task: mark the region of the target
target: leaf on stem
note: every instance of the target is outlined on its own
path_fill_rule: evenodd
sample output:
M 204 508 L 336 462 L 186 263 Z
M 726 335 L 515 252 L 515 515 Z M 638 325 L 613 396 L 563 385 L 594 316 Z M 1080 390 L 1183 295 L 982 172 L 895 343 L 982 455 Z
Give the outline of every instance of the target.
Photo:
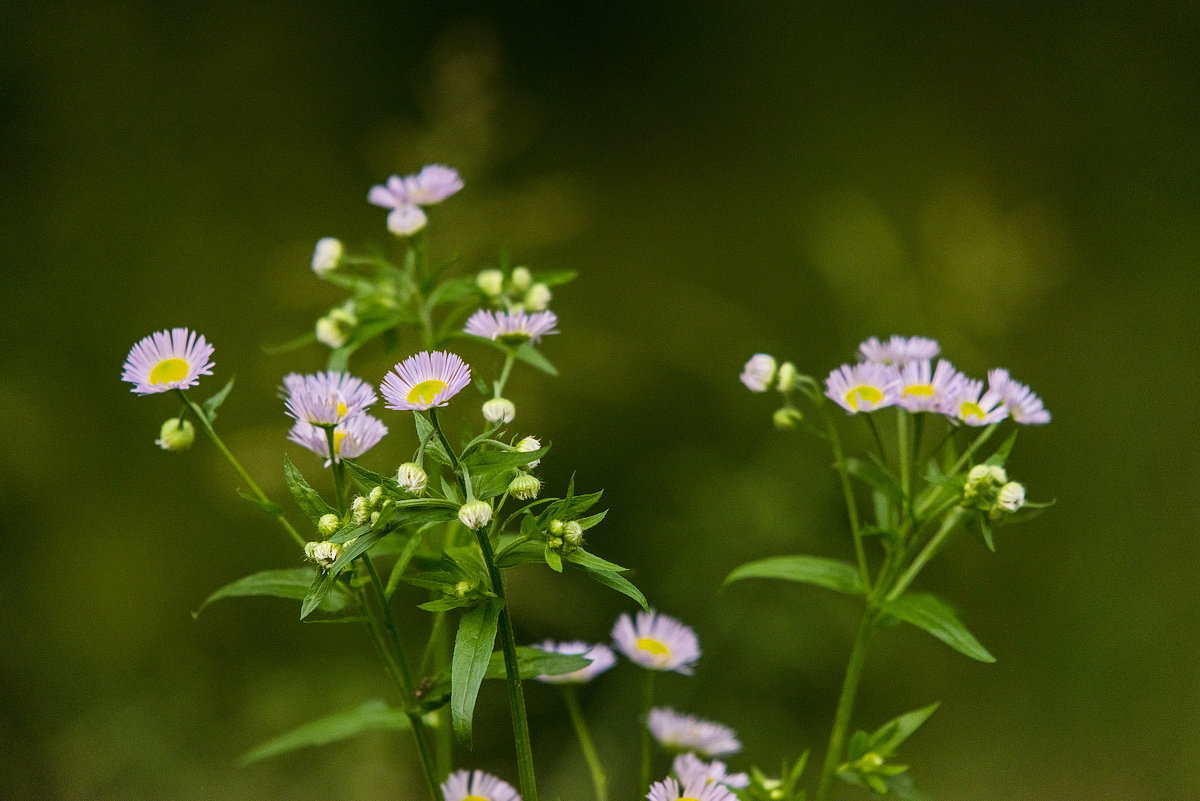
M 576 565 L 595 581 L 625 595 L 637 602 L 643 610 L 649 611 L 649 605 L 643 593 L 627 579 L 618 572 L 596 569 L 582 565 Z
M 225 400 L 233 388 L 235 377 L 231 377 L 223 388 L 203 402 L 201 409 L 210 425 L 215 421 L 218 409 Z
M 866 591 L 857 568 L 848 563 L 837 560 L 807 555 L 792 555 L 767 558 L 745 564 L 735 569 L 726 579 L 724 584 L 751 578 L 775 579 L 814 585 L 853 595 L 864 595 Z
M 192 613 L 195 619 L 211 603 L 224 598 L 266 596 L 295 600 L 301 600 L 305 598 L 317 574 L 315 569 L 307 567 L 262 571 L 239 579 L 215 591 Z M 320 608 L 325 611 L 335 612 L 345 607 L 346 599 L 341 593 L 326 596 Z
M 244 766 L 302 748 L 323 745 L 350 738 L 369 731 L 384 730 L 402 730 L 410 727 L 409 718 L 404 711 L 390 706 L 380 699 L 374 699 L 366 702 L 356 708 L 326 716 L 299 727 L 259 745 L 242 756 L 239 763 Z
M 310 520 L 314 525 L 318 523 L 321 517 L 327 514 L 337 514 L 336 510 L 323 500 L 319 493 L 310 486 L 302 474 L 289 458 L 285 456 L 284 472 L 287 485 L 301 510 Z
M 929 594 L 907 594 L 881 605 L 881 611 L 923 629 L 938 639 L 967 656 L 985 663 L 992 663 L 997 661 L 967 629 L 948 604 Z
M 469 610 L 461 618 L 456 635 L 452 661 L 451 682 L 451 713 L 454 732 L 460 742 L 470 748 L 472 736 L 472 717 L 480 685 L 486 673 L 494 647 L 498 626 L 498 618 L 504 602 L 499 599 L 490 599 L 484 603 Z

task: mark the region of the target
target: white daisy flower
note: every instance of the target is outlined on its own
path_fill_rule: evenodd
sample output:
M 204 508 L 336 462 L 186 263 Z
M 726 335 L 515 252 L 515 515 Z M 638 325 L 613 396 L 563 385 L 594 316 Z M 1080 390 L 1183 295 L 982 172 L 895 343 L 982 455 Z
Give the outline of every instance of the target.
M 385 377 L 380 388 L 387 408 L 400 411 L 421 410 L 447 405 L 450 399 L 470 383 L 471 372 L 469 367 L 458 355 L 443 351 L 422 351 L 397 364 Z
M 615 624 L 612 635 L 616 646 L 628 659 L 643 667 L 654 670 L 669 670 L 691 676 L 694 664 L 699 658 L 701 653 L 695 631 L 673 618 L 653 612 L 637 612 L 636 621 L 623 613 Z
M 441 786 L 444 801 L 521 801 L 520 795 L 512 785 L 488 773 L 478 770 L 471 771 L 459 770 L 451 774 Z
M 663 707 L 656 707 L 651 710 L 646 722 L 651 734 L 663 747 L 673 751 L 691 751 L 707 758 L 740 751 L 742 746 L 733 730 L 721 724 L 704 720 Z
M 914 360 L 933 360 L 940 352 L 940 346 L 937 341 L 923 337 L 913 337 L 907 338 L 894 335 L 884 342 L 874 336 L 860 344 L 859 351 L 863 359 L 868 362 L 900 367 Z
M 338 267 L 344 254 L 344 245 L 339 239 L 332 237 L 323 237 L 316 242 L 311 263 L 312 270 L 319 276 L 323 276 Z
M 1007 370 L 995 369 L 988 372 L 989 390 L 1000 396 L 1011 418 L 1018 424 L 1042 424 L 1049 423 L 1051 419 L 1050 413 L 1044 408 L 1043 401 L 1028 386 L 1012 379 Z
M 973 426 L 983 426 L 1002 421 L 1007 417 L 1008 412 L 999 394 L 991 390 L 984 391 L 983 381 L 963 377 L 949 394 L 941 406 L 942 413 L 962 423 Z
M 526 313 L 479 310 L 468 319 L 464 327 L 466 333 L 510 345 L 517 345 L 527 342 L 537 343 L 542 336 L 558 333 L 555 327 L 557 323 L 557 316 L 552 311 L 542 311 L 526 314 Z
M 616 663 L 616 658 L 612 650 L 604 644 L 591 644 L 579 641 L 558 642 L 551 640 L 546 640 L 534 647 L 546 652 L 571 655 L 581 655 L 591 660 L 591 664 L 573 672 L 557 675 L 541 675 L 534 678 L 545 683 L 585 683 L 611 668 Z
M 900 393 L 900 377 L 897 369 L 879 363 L 868 362 L 852 365 L 844 365 L 832 371 L 825 381 L 826 395 L 850 413 L 869 412 L 896 404 Z
M 737 797 L 723 784 L 701 780 L 682 785 L 674 778 L 668 778 L 652 785 L 645 798 L 649 801 L 737 801 Z
M 186 389 L 196 385 L 201 375 L 211 375 L 214 364 L 211 360 L 214 349 L 203 336 L 183 327 L 154 333 L 137 342 L 130 351 L 123 367 L 122 380 L 134 384 L 133 392 L 140 395 L 161 393 L 177 389 Z
M 345 372 L 328 371 L 311 374 L 289 373 L 283 380 L 283 389 L 286 412 L 295 419 L 314 425 L 336 425 L 363 412 L 377 401 L 376 392 L 364 381 Z
M 728 772 L 728 768 L 724 762 L 718 761 L 706 762 L 690 752 L 678 755 L 673 764 L 672 771 L 675 775 L 685 786 L 701 781 L 713 782 L 737 789 L 746 787 L 749 783 L 749 777 L 744 773 L 733 774 Z
M 389 431 L 383 422 L 369 414 L 357 414 L 336 425 L 333 431 L 333 453 L 332 458 L 329 452 L 328 436 L 325 429 L 300 420 L 296 421 L 289 433 L 288 439 L 325 458 L 327 467 L 343 458 L 357 458 L 379 442 Z
M 759 353 L 754 355 L 745 363 L 743 371 L 739 377 L 740 381 L 750 390 L 756 392 L 764 392 L 769 388 L 775 377 L 777 364 L 775 358 L 768 354 Z
M 900 370 L 900 380 L 898 405 L 911 412 L 938 411 L 946 399 L 950 397 L 964 376 L 955 369 L 951 363 L 940 359 L 935 369 L 929 360 L 917 360 L 905 364 Z

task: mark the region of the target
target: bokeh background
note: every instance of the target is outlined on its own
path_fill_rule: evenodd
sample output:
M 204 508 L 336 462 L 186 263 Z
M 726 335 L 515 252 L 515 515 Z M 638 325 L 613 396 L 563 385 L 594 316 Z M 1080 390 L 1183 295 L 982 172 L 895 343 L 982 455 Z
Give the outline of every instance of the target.
M 275 495 L 286 423 L 273 392 L 283 372 L 319 366 L 321 349 L 268 357 L 260 346 L 292 337 L 339 299 L 306 265 L 316 237 L 387 245 L 382 213 L 363 202 L 368 185 L 433 160 L 460 167 L 469 189 L 437 211 L 434 248 L 476 270 L 504 246 L 536 269 L 578 269 L 582 277 L 555 298 L 563 333 L 545 344 L 562 377 L 519 376 L 514 387 L 522 426 L 556 443 L 544 477 L 608 490 L 609 518 L 591 539 L 597 552 L 630 566 L 654 603 L 698 627 L 706 654 L 697 678 L 662 682 L 664 700 L 737 727 L 751 759 L 767 767 L 824 741 L 854 622 L 853 604 L 815 589 L 751 582 L 717 594 L 722 576 L 747 559 L 792 552 L 845 553 L 846 539 L 829 459 L 811 440 L 770 428 L 771 400 L 745 392 L 735 379 L 746 356 L 763 349 L 823 375 L 868 334 L 926 333 L 969 372 L 1004 364 L 1044 396 L 1055 422 L 1024 437 L 1011 468 L 1037 498 L 1058 498 L 1052 513 L 1003 535 L 997 555 L 964 538 L 921 581 L 951 599 L 1000 662 L 976 665 L 912 629 L 881 636 L 866 676 L 858 718 L 866 726 L 940 698 L 944 707 L 903 752 L 932 799 L 1151 799 L 1200 797 L 1197 584 L 1197 258 L 1200 254 L 1198 22 L 1195 3 L 816 4 L 742 3 L 399 4 L 385 13 L 367 3 L 98 3 L 9 9 L 0 53 L 4 282 L 0 335 L 0 517 L 6 561 L 0 599 L 0 796 L 16 801 L 418 798 L 407 740 L 381 734 L 239 770 L 237 755 L 284 728 L 388 691 L 359 632 L 299 624 L 292 604 L 266 599 L 218 604 L 195 622 L 189 614 L 213 587 L 259 569 L 294 564 L 294 551 L 233 491 L 237 483 L 209 446 L 169 455 L 151 444 L 172 403 L 133 397 L 117 377 L 129 344 L 153 329 L 188 324 L 217 343 L 218 378 L 239 377 L 220 422 L 234 448 Z M 623 598 L 540 570 L 512 577 L 520 636 L 604 638 Z M 534 685 L 529 694 L 547 798 L 578 798 L 585 776 L 555 695 Z M 631 763 L 632 668 L 597 681 L 584 698 L 611 764 Z M 512 776 L 503 693 L 490 684 L 481 702 L 478 750 L 462 760 Z M 368 462 L 392 467 L 412 445 L 404 424 L 391 419 L 395 434 Z M 380 377 L 386 357 L 374 350 L 355 363 L 362 375 Z

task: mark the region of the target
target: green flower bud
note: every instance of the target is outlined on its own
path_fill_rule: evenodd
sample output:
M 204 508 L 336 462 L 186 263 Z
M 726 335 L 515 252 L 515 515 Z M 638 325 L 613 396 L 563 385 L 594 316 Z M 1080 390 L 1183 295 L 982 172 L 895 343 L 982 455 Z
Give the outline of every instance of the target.
M 459 598 L 465 597 L 475 589 L 478 583 L 462 580 L 455 585 L 453 589 L 453 595 Z
M 419 496 L 423 494 L 427 486 L 428 476 L 421 466 L 412 462 L 407 462 L 400 466 L 397 473 L 397 482 L 400 487 L 411 494 Z
M 357 318 L 353 312 L 346 308 L 338 308 L 331 311 L 316 322 L 316 339 L 331 348 L 337 348 L 345 345 L 358 322 Z
M 563 539 L 566 544 L 573 547 L 577 547 L 583 542 L 583 530 L 580 524 L 576 521 L 568 521 L 563 528 Z
M 343 546 L 335 543 L 327 542 L 308 542 L 305 547 L 305 554 L 308 559 L 316 564 L 323 570 L 329 569 L 343 553 Z
M 1016 512 L 1024 505 L 1026 498 L 1025 488 L 1018 482 L 1007 482 L 999 489 L 995 503 L 995 510 L 1010 513 Z
M 528 436 L 518 442 L 514 447 L 517 452 L 527 453 L 537 451 L 542 447 L 540 441 L 536 437 Z M 523 469 L 531 470 L 539 466 L 541 459 L 531 461 Z
M 354 498 L 351 504 L 351 513 L 353 522 L 357 525 L 362 525 L 367 522 L 371 512 L 370 505 L 365 497 L 359 495 Z
M 551 534 L 560 535 L 565 531 L 565 524 L 563 520 L 554 519 L 550 521 L 548 528 Z
M 542 283 L 537 283 L 532 285 L 526 294 L 524 300 L 524 304 L 527 311 L 532 312 L 543 311 L 547 309 L 549 304 L 552 299 L 552 292 L 546 284 Z
M 494 398 L 485 402 L 482 406 L 482 413 L 484 417 L 489 423 L 498 424 L 506 424 L 511 423 L 515 416 L 516 411 L 515 406 L 510 400 L 503 398 Z
M 800 410 L 790 407 L 783 407 L 774 412 L 773 417 L 773 422 L 776 428 L 780 430 L 794 430 L 797 426 L 799 422 L 803 420 L 803 415 Z
M 335 514 L 330 513 L 322 516 L 319 520 L 317 525 L 318 531 L 323 537 L 327 538 L 331 536 L 341 528 L 341 519 Z
M 530 271 L 525 267 L 521 266 L 513 269 L 511 277 L 512 285 L 517 291 L 524 291 L 528 289 L 532 281 L 532 277 Z
M 503 272 L 498 269 L 486 269 L 479 272 L 476 277 L 476 284 L 487 296 L 492 297 L 498 296 L 502 293 L 504 277 Z
M 369 524 L 373 527 L 376 525 L 380 517 L 380 513 L 377 511 L 370 513 L 369 518 Z
M 458 511 L 458 518 L 468 529 L 477 530 L 482 528 L 490 522 L 492 515 L 492 507 L 487 502 L 476 500 L 463 504 Z
M 510 482 L 508 489 L 509 494 L 519 500 L 531 500 L 537 497 L 541 488 L 541 481 L 536 477 L 529 473 L 522 472 Z
M 795 387 L 798 373 L 794 364 L 791 361 L 782 363 L 779 367 L 776 375 L 776 387 L 778 391 L 784 393 L 792 391 Z
M 368 503 L 374 508 L 379 507 L 384 498 L 382 487 L 377 486 L 372 488 L 367 497 Z
M 193 424 L 186 419 L 172 418 L 163 423 L 160 429 L 160 436 L 154 443 L 166 451 L 181 451 L 189 449 L 193 444 L 195 437 L 195 430 Z

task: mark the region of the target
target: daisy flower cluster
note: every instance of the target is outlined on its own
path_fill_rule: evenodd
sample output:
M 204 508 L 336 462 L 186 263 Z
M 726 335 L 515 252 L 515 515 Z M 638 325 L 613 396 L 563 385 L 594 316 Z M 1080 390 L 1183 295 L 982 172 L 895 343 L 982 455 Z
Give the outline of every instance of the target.
M 326 371 L 313 374 L 290 374 L 284 377 L 281 390 L 286 412 L 294 420 L 288 439 L 325 458 L 327 466 L 344 458 L 356 458 L 378 443 L 389 431 L 383 422 L 365 411 L 378 400 L 373 389 L 363 380 L 343 372 Z
M 398 236 L 410 236 L 422 230 L 427 224 L 428 218 L 424 208 L 442 202 L 462 189 L 464 184 L 457 171 L 446 166 L 433 164 L 427 166 L 415 174 L 404 176 L 392 175 L 384 184 L 373 186 L 368 193 L 368 201 L 372 204 L 389 210 L 387 226 L 390 231 Z M 316 269 L 316 254 L 314 254 L 314 269 Z

